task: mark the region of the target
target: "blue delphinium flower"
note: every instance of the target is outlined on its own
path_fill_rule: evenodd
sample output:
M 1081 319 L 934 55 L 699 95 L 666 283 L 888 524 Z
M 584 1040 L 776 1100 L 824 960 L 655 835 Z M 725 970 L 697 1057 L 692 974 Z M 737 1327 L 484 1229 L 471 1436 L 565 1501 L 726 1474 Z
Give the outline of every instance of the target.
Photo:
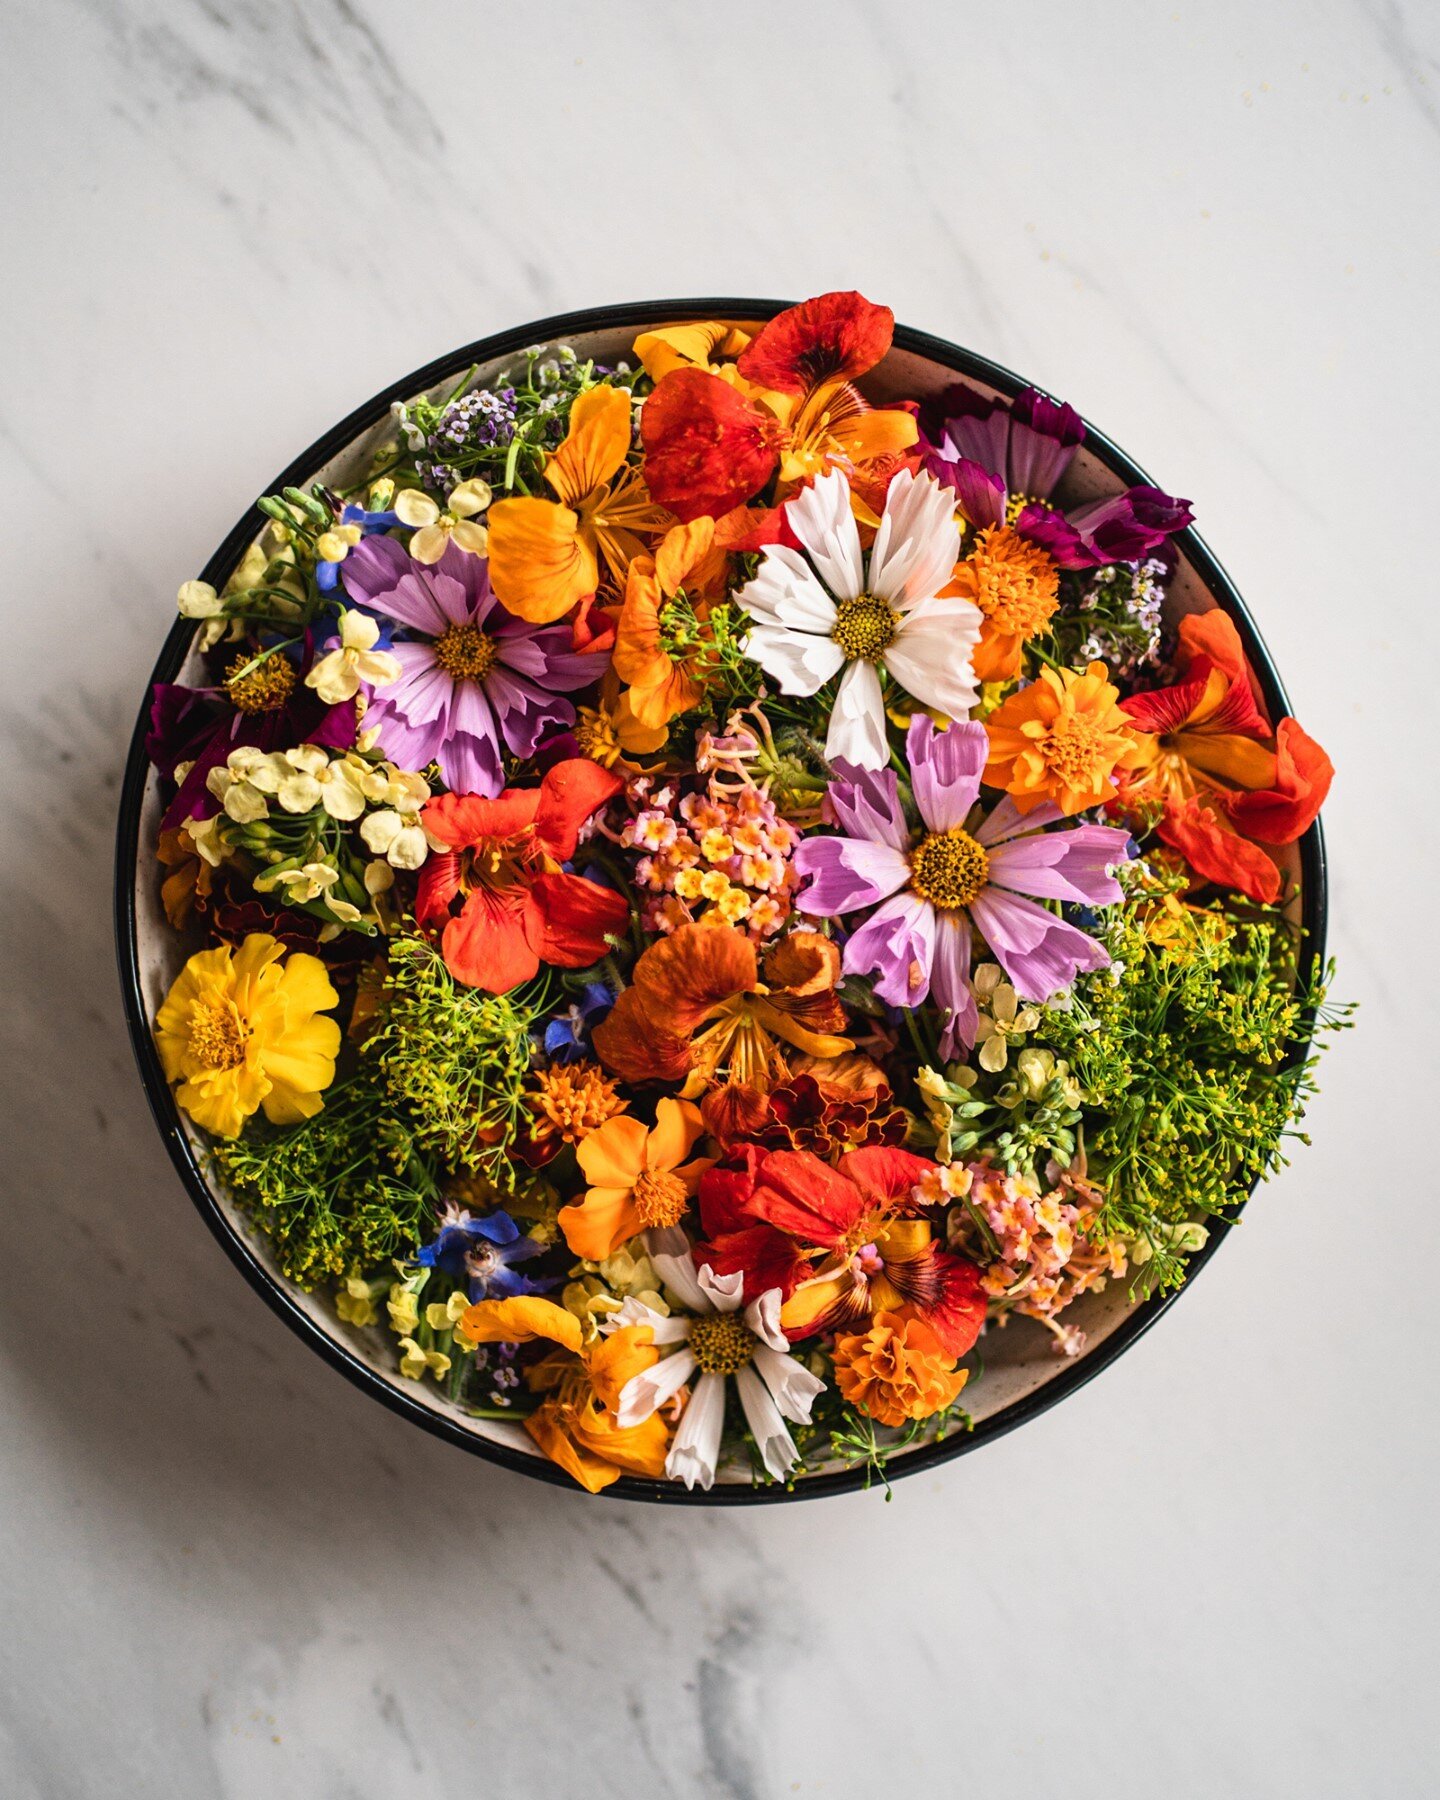
M 585 985 L 580 997 L 565 1010 L 547 1022 L 543 1036 L 543 1049 L 550 1060 L 567 1063 L 584 1059 L 590 1052 L 590 1034 L 609 1012 L 614 1004 L 614 995 L 605 983 L 593 982 Z
M 336 537 L 343 554 L 331 560 L 318 560 L 315 567 L 316 586 L 323 594 L 336 590 L 344 557 L 356 541 L 391 529 L 401 522 L 394 511 L 369 511 L 352 503 L 343 508 L 337 530 L 323 534 L 320 542 L 323 547 L 326 538 Z
M 423 1267 L 436 1268 L 465 1283 L 472 1302 L 546 1292 L 557 1284 L 555 1278 L 535 1280 L 518 1272 L 517 1266 L 544 1254 L 544 1247 L 521 1233 L 517 1224 L 506 1212 L 497 1210 L 480 1218 L 452 1204 L 445 1209 L 437 1237 L 418 1251 L 415 1260 Z

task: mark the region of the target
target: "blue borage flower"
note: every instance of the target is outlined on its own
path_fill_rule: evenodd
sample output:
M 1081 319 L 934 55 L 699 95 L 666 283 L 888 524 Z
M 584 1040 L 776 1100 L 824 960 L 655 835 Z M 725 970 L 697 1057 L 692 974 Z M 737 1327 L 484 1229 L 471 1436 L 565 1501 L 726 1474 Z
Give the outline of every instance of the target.
M 353 503 L 345 505 L 337 525 L 320 536 L 316 544 L 320 555 L 315 568 L 316 587 L 323 593 L 333 592 L 338 584 L 341 565 L 351 549 L 364 538 L 388 531 L 400 524 L 399 515 L 393 511 L 369 511 Z
M 550 1061 L 571 1062 L 582 1060 L 591 1054 L 590 1032 L 610 1011 L 614 1003 L 614 994 L 604 982 L 592 982 L 585 985 L 579 997 L 547 1023 L 543 1035 L 543 1049 Z
M 537 1281 L 517 1272 L 517 1266 L 544 1254 L 544 1246 L 521 1234 L 518 1224 L 502 1209 L 479 1218 L 452 1203 L 443 1212 L 437 1237 L 418 1251 L 415 1260 L 422 1267 L 439 1270 L 465 1282 L 471 1301 L 543 1293 L 557 1285 L 555 1278 Z

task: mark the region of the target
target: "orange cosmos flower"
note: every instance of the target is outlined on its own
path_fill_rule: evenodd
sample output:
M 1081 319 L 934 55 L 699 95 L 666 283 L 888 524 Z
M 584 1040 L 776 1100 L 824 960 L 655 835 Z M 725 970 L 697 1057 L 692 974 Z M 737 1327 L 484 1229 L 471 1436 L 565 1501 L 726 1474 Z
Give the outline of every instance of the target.
M 655 1127 L 649 1128 L 631 1116 L 614 1116 L 579 1144 L 576 1155 L 589 1186 L 583 1200 L 560 1209 L 558 1221 L 571 1252 L 587 1261 L 601 1262 L 644 1229 L 661 1229 L 678 1224 L 688 1210 L 702 1173 L 712 1165 L 713 1159 L 686 1160 L 704 1128 L 699 1110 L 689 1102 L 666 1097 L 658 1102 Z
M 731 926 L 688 923 L 649 946 L 635 963 L 631 984 L 593 1035 L 595 1051 L 605 1065 L 627 1082 L 683 1082 L 683 1096 L 693 1100 L 722 1078 L 764 1091 L 789 1075 L 781 1043 L 824 1059 L 852 1050 L 852 1041 L 837 1034 L 846 1021 L 834 990 L 840 975 L 840 953 L 830 940 L 812 931 L 795 931 L 766 954 L 763 980 L 754 942 Z
M 1289 716 L 1272 729 L 1260 691 L 1230 617 L 1218 608 L 1180 621 L 1180 680 L 1170 687 L 1131 696 L 1122 705 L 1141 734 L 1117 770 L 1121 806 L 1137 812 L 1158 804 L 1161 810 L 1156 830 L 1161 841 L 1180 852 L 1200 879 L 1229 887 L 1259 902 L 1274 902 L 1282 889 L 1279 868 L 1261 845 L 1283 845 L 1297 840 L 1317 816 L 1333 777 L 1333 766 L 1323 749 Z
M 644 731 L 660 730 L 699 702 L 704 690 L 706 647 L 703 641 L 681 647 L 666 637 L 671 605 L 682 594 L 690 600 L 695 616 L 703 623 L 710 600 L 724 593 L 727 558 L 714 544 L 714 520 L 705 516 L 667 532 L 654 558 L 639 556 L 630 565 L 613 655 L 614 672 L 628 684 L 629 713 Z
M 671 1434 L 663 1416 L 657 1412 L 635 1427 L 620 1427 L 615 1415 L 621 1390 L 631 1377 L 652 1367 L 659 1359 L 648 1327 L 625 1327 L 585 1348 L 578 1319 L 564 1308 L 536 1296 L 473 1304 L 461 1317 L 456 1335 L 472 1343 L 554 1341 L 561 1349 L 526 1371 L 530 1389 L 545 1396 L 523 1424 L 541 1450 L 591 1493 L 599 1492 L 626 1472 L 653 1478 L 662 1476 Z
M 969 555 L 956 565 L 952 582 L 941 592 L 971 599 L 983 615 L 980 640 L 970 659 L 976 675 L 982 682 L 1011 681 L 1020 674 L 1024 645 L 1045 628 L 1059 603 L 1058 567 L 1046 551 L 1008 525 L 985 527 L 976 537 Z
M 1052 801 L 1067 817 L 1115 797 L 1117 789 L 1112 775 L 1118 761 L 1135 747 L 1136 731 L 1128 715 L 1118 705 L 1118 689 L 1108 682 L 1106 664 L 1095 660 L 1083 674 L 1043 668 L 1037 680 L 1013 694 L 985 720 L 990 754 L 981 779 L 988 785 L 1008 791 L 1021 813 L 1028 813 L 1043 801 Z
M 511 612 L 537 624 L 555 621 L 597 589 L 601 578 L 601 558 L 618 586 L 630 561 L 643 547 L 643 539 L 663 529 L 668 520 L 649 495 L 639 474 L 625 466 L 631 443 L 631 397 L 625 389 L 597 385 L 582 394 L 573 402 L 567 436 L 561 447 L 547 459 L 544 475 L 557 500 L 523 496 L 496 501 L 489 511 L 489 575 L 495 594 Z
M 903 1309 L 876 1314 L 862 1332 L 837 1335 L 834 1348 L 835 1382 L 845 1400 L 883 1425 L 896 1427 L 929 1417 L 953 1404 L 968 1379 L 968 1371 L 956 1369 L 954 1358 L 946 1354 L 931 1325 Z
M 723 515 L 748 501 L 778 472 L 777 501 L 832 466 L 844 469 L 863 508 L 875 512 L 872 475 L 893 474 L 899 457 L 916 445 L 919 431 L 914 416 L 904 409 L 874 409 L 853 384 L 885 356 L 893 338 L 894 314 L 853 292 L 827 294 L 777 314 L 745 345 L 733 367 L 712 373 L 708 359 L 729 346 L 731 329 L 714 322 L 687 328 L 695 338 L 665 343 L 672 363 L 641 411 L 645 474 L 653 495 L 683 519 Z M 707 366 L 687 366 L 689 357 L 702 353 Z

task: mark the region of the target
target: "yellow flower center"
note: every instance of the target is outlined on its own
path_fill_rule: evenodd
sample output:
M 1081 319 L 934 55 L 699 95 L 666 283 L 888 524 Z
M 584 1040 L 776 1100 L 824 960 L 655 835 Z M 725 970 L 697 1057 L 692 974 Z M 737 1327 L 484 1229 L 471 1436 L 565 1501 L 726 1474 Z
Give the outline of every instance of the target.
M 1059 597 L 1059 573 L 1051 556 L 1006 525 L 983 529 L 968 562 L 976 582 L 975 603 L 999 633 L 1028 638 L 1043 628 L 1057 608 Z
M 759 1342 L 737 1313 L 698 1316 L 691 1323 L 689 1344 L 701 1372 L 729 1376 L 749 1364 Z
M 1068 787 L 1088 786 L 1097 778 L 1105 747 L 1104 733 L 1092 719 L 1071 713 L 1057 718 L 1039 745 L 1043 761 Z
M 250 715 L 280 710 L 289 698 L 295 684 L 295 668 L 283 653 L 273 651 L 257 663 L 252 655 L 237 658 L 226 672 L 224 683 L 230 702 L 242 713 Z
M 684 1184 L 673 1172 L 645 1170 L 640 1174 L 634 1185 L 633 1196 L 642 1225 L 648 1229 L 663 1229 L 678 1224 L 688 1208 L 689 1197 Z
M 1010 493 L 1007 502 L 1004 523 L 1008 526 L 1013 526 L 1023 511 L 1032 504 L 1040 504 L 1037 497 L 1023 492 Z
M 496 642 L 473 624 L 452 625 L 434 643 L 433 648 L 437 663 L 456 681 L 472 680 L 481 681 L 491 670 L 497 655 Z
M 605 713 L 588 708 L 581 708 L 574 732 L 577 745 L 582 755 L 606 768 L 611 768 L 620 757 L 622 748 L 619 742 L 613 722 Z
M 989 860 L 985 851 L 964 829 L 953 828 L 925 836 L 911 854 L 911 889 L 943 911 L 967 906 L 981 892 L 988 880 Z
M 832 640 L 839 645 L 848 659 L 877 660 L 894 640 L 897 626 L 897 615 L 885 601 L 865 593 L 854 598 L 838 602 L 836 621 L 831 633 Z
M 247 1042 L 251 1034 L 249 1025 L 242 1019 L 233 1001 L 218 993 L 197 998 L 192 1008 L 187 1035 L 188 1049 L 195 1062 L 206 1070 L 225 1071 L 240 1067 L 245 1060 Z

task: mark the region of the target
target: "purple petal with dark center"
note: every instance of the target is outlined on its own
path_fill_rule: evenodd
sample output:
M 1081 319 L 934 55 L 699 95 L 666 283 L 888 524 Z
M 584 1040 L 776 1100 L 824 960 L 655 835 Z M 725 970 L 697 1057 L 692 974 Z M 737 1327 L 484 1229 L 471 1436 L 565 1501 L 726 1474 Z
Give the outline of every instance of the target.
M 491 798 L 501 791 L 503 784 L 498 746 L 492 738 L 476 738 L 462 731 L 454 733 L 440 748 L 435 758 L 445 781 L 453 792 Z
M 1043 800 L 1029 812 L 1021 814 L 1012 797 L 1005 795 L 975 831 L 976 841 L 987 848 L 1001 843 L 1010 838 L 1036 831 L 1065 816 L 1055 803 Z
M 1033 504 L 1023 508 L 1016 520 L 1015 528 L 1019 535 L 1043 549 L 1059 567 L 1070 569 L 1094 567 L 1095 559 L 1079 532 L 1065 515 L 1045 505 Z
M 963 457 L 949 458 L 942 451 L 932 450 L 925 458 L 925 468 L 941 483 L 952 490 L 960 511 L 977 529 L 1003 524 L 1007 503 L 1007 491 L 1003 477 L 987 469 L 979 462 Z
M 938 912 L 935 954 L 932 972 L 932 999 L 947 1014 L 941 1040 L 941 1054 L 948 1060 L 974 1044 L 978 1023 L 978 1009 L 970 982 L 971 948 L 971 923 L 966 911 Z
M 500 733 L 511 752 L 519 756 L 530 756 L 544 733 L 554 725 L 570 725 L 575 719 L 574 708 L 566 699 L 544 692 L 522 677 L 512 673 L 496 664 L 485 683 L 485 697 L 494 708 Z
M 1026 389 L 1011 403 L 1007 474 L 1010 491 L 1045 500 L 1052 494 L 1085 437 L 1085 429 L 1078 413 L 1065 403 L 1055 402 L 1032 387 Z
M 359 604 L 373 610 L 385 610 L 380 598 L 389 594 L 413 565 L 407 550 L 394 539 L 384 536 L 374 536 L 365 539 L 351 550 L 340 566 L 341 580 L 348 595 Z
M 1172 497 L 1153 487 L 1140 485 L 1118 495 L 1077 508 L 1069 514 L 1069 522 L 1079 534 L 1093 564 L 1105 564 L 1120 561 L 1139 561 L 1194 520 L 1189 501 Z
M 428 763 L 437 759 L 445 740 L 443 714 L 412 726 L 397 714 L 387 711 L 378 720 L 379 733 L 378 744 L 388 759 L 404 770 L 423 770 Z M 367 715 L 367 725 L 378 722 Z

